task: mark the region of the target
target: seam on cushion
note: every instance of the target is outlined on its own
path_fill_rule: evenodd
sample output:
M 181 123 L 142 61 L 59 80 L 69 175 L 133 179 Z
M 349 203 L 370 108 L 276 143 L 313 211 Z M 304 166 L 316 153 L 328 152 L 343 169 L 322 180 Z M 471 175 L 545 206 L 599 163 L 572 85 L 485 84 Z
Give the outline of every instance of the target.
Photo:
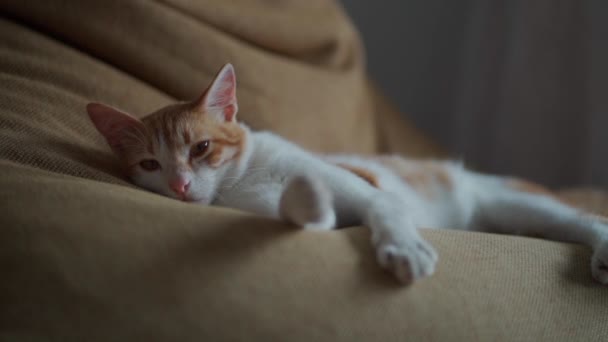
M 21 28 L 37 34 L 39 36 L 57 43 L 62 47 L 66 47 L 78 52 L 96 62 L 100 62 L 131 77 L 165 95 L 175 101 L 178 101 L 181 97 L 162 88 L 158 84 L 147 79 L 138 73 L 130 71 L 127 67 L 123 67 L 118 63 L 108 59 L 101 54 L 96 53 L 94 49 L 86 45 L 64 33 L 58 31 L 53 27 L 46 27 L 36 22 L 22 18 L 13 14 L 9 14 L 4 17 L 0 17 L 1 20 L 9 21 Z M 150 48 L 164 57 L 168 59 L 173 59 L 172 63 L 179 63 L 192 73 L 204 72 L 211 78 L 216 74 L 217 70 L 209 68 L 207 65 L 195 66 L 190 63 L 179 54 L 171 54 L 165 49 L 158 49 L 155 44 L 146 44 L 146 47 Z M 246 41 L 230 35 L 214 26 L 209 24 L 208 26 L 212 28 L 218 33 L 230 39 L 239 41 L 246 45 L 262 50 L 256 45 L 252 45 Z M 202 22 L 184 12 L 165 4 L 155 1 L 153 2 L 157 5 L 166 8 L 187 18 L 192 21 Z M 253 87 L 239 79 L 239 89 L 245 88 L 254 93 L 260 93 Z M 272 53 L 274 56 L 284 58 L 285 56 Z
M 169 3 L 165 0 L 154 0 L 155 3 L 183 16 L 197 23 L 203 23 L 209 27 L 214 29 L 217 33 L 224 35 L 226 37 L 244 44 L 261 52 L 267 53 L 279 59 L 285 60 L 295 64 L 297 64 L 311 68 L 317 68 L 331 73 L 332 69 L 327 69 L 313 63 L 308 62 L 290 54 L 286 54 L 276 50 L 267 47 L 252 43 L 249 41 L 232 32 L 224 30 L 217 26 L 207 21 L 202 20 L 198 17 L 173 4 Z M 209 71 L 213 74 L 217 71 L 213 71 Z
M 222 30 L 216 26 L 210 23 L 203 21 L 178 7 L 168 3 L 162 0 L 155 0 L 153 1 L 157 6 L 165 8 L 174 12 L 178 14 L 199 25 L 203 23 L 212 28 L 219 34 L 224 36 L 229 39 L 235 40 L 242 43 L 246 44 L 246 45 L 260 49 L 257 45 L 253 45 L 237 36 Z M 216 68 L 212 69 L 208 65 L 203 65 L 204 71 L 211 75 L 215 75 L 217 72 Z M 193 69 L 200 70 L 195 68 L 185 60 L 183 60 L 185 65 L 189 66 Z M 239 80 L 239 86 L 243 83 Z M 180 57 L 177 53 L 175 56 Z

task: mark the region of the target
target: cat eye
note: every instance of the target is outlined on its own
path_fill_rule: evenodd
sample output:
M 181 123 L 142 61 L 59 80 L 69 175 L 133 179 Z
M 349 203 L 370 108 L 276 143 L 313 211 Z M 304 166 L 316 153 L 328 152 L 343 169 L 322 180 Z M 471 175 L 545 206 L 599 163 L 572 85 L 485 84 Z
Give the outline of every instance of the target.
M 191 157 L 200 157 L 204 155 L 207 151 L 210 144 L 209 140 L 205 140 L 203 141 L 198 143 L 192 148 L 190 153 Z
M 153 159 L 149 159 L 145 160 L 142 160 L 139 164 L 144 170 L 149 171 L 154 171 L 160 169 L 160 165 L 159 162 Z

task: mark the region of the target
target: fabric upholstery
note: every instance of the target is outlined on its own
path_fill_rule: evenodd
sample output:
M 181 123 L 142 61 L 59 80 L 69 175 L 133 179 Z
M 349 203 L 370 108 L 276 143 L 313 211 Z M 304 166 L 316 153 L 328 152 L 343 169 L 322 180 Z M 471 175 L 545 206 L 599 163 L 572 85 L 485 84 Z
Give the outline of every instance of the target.
M 121 341 L 267 341 L 274 340 L 307 341 L 405 340 L 418 341 L 572 341 L 603 341 L 608 335 L 608 289 L 591 282 L 588 248 L 527 238 L 424 229 L 423 233 L 437 248 L 441 257 L 436 275 L 405 289 L 377 266 L 366 228 L 358 227 L 330 232 L 301 231 L 279 222 L 228 209 L 185 204 L 134 188 L 121 176 L 116 160 L 86 117 L 83 105 L 92 100 L 105 102 L 139 115 L 175 100 L 195 97 L 225 61 L 234 63 L 239 81 L 240 117 L 255 129 L 271 129 L 312 150 L 367 153 L 396 152 L 420 156 L 438 155 L 442 151 L 400 117 L 365 78 L 363 54 L 357 33 L 336 3 L 324 1 L 124 1 L 3 1 L 0 5 L 0 219 L 0 340 Z M 599 211 L 608 209 L 606 196 L 596 193 L 589 204 Z M 580 203 L 585 203 L 586 194 L 568 193 Z

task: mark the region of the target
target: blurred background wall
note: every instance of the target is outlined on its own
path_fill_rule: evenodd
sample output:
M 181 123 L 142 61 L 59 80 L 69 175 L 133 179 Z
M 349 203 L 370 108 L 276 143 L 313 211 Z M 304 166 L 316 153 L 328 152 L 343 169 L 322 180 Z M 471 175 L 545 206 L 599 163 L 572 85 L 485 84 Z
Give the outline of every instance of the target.
M 362 34 L 367 51 L 368 69 L 387 95 L 420 127 L 445 146 L 455 158 L 462 158 L 468 166 L 482 171 L 522 176 L 552 187 L 590 185 L 608 188 L 608 94 L 608 0 L 411 0 L 389 1 L 343 0 L 343 4 Z

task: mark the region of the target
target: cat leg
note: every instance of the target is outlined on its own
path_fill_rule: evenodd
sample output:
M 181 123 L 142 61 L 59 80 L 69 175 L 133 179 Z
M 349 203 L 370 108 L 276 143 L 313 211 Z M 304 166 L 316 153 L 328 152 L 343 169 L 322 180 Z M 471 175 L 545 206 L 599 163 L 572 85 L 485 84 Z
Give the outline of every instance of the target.
M 438 257 L 433 247 L 420 236 L 405 202 L 394 194 L 378 190 L 349 173 L 335 172 L 320 172 L 323 181 L 309 176 L 296 176 L 287 185 L 281 196 L 279 210 L 282 218 L 299 226 L 307 228 L 328 229 L 335 227 L 338 215 L 341 227 L 363 223 L 370 228 L 378 263 L 384 268 L 392 272 L 402 283 L 406 284 L 433 274 Z
M 592 248 L 593 252 L 591 266 L 593 277 L 602 284 L 608 284 L 608 225 L 595 216 L 584 212 L 561 202 L 549 194 L 527 192 L 519 184 L 525 184 L 509 180 L 501 180 L 495 179 L 490 186 L 482 188 L 477 216 L 477 225 L 498 233 L 537 236 L 552 240 L 577 243 L 586 245 Z
M 434 271 L 438 257 L 433 247 L 423 239 L 418 230 L 413 216 L 416 212 L 405 197 L 393 192 L 381 190 L 359 177 L 340 168 L 328 168 L 322 175 L 325 183 L 331 189 L 334 199 L 334 204 L 340 226 L 365 224 L 371 230 L 371 241 L 375 249 L 378 263 L 384 268 L 392 272 L 403 284 L 408 284 L 414 281 L 431 275 Z M 395 189 L 400 184 L 400 180 L 396 180 Z
M 279 206 L 279 212 L 282 219 L 307 229 L 317 229 L 326 230 L 335 228 L 336 220 L 335 213 L 333 209 L 331 192 L 320 180 L 306 176 L 297 176 L 290 180 L 281 195 Z
M 414 281 L 433 274 L 438 257 L 433 247 L 421 237 L 404 201 L 393 193 L 383 192 L 373 198 L 369 205 L 365 219 L 365 223 L 371 229 L 372 237 L 372 242 L 375 247 L 378 261 L 381 266 L 393 272 L 402 283 L 408 284 Z
M 306 177 L 297 177 L 287 185 L 280 202 L 280 212 L 282 217 L 301 226 L 309 226 L 309 222 L 322 222 L 326 212 L 325 208 L 331 208 L 332 225 L 336 222 L 339 227 L 365 224 L 370 230 L 378 261 L 381 266 L 393 272 L 401 282 L 408 284 L 415 280 L 431 275 L 434 271 L 437 260 L 437 254 L 431 245 L 422 238 L 418 231 L 406 200 L 398 195 L 378 189 L 356 175 L 337 166 L 314 159 L 310 159 L 305 162 L 293 163 L 293 174 L 314 175 L 314 178 Z M 311 192 L 313 196 L 301 196 L 301 193 Z M 329 205 L 318 205 L 325 202 Z M 324 194 L 325 189 L 329 194 Z M 314 224 L 315 228 L 320 224 Z

